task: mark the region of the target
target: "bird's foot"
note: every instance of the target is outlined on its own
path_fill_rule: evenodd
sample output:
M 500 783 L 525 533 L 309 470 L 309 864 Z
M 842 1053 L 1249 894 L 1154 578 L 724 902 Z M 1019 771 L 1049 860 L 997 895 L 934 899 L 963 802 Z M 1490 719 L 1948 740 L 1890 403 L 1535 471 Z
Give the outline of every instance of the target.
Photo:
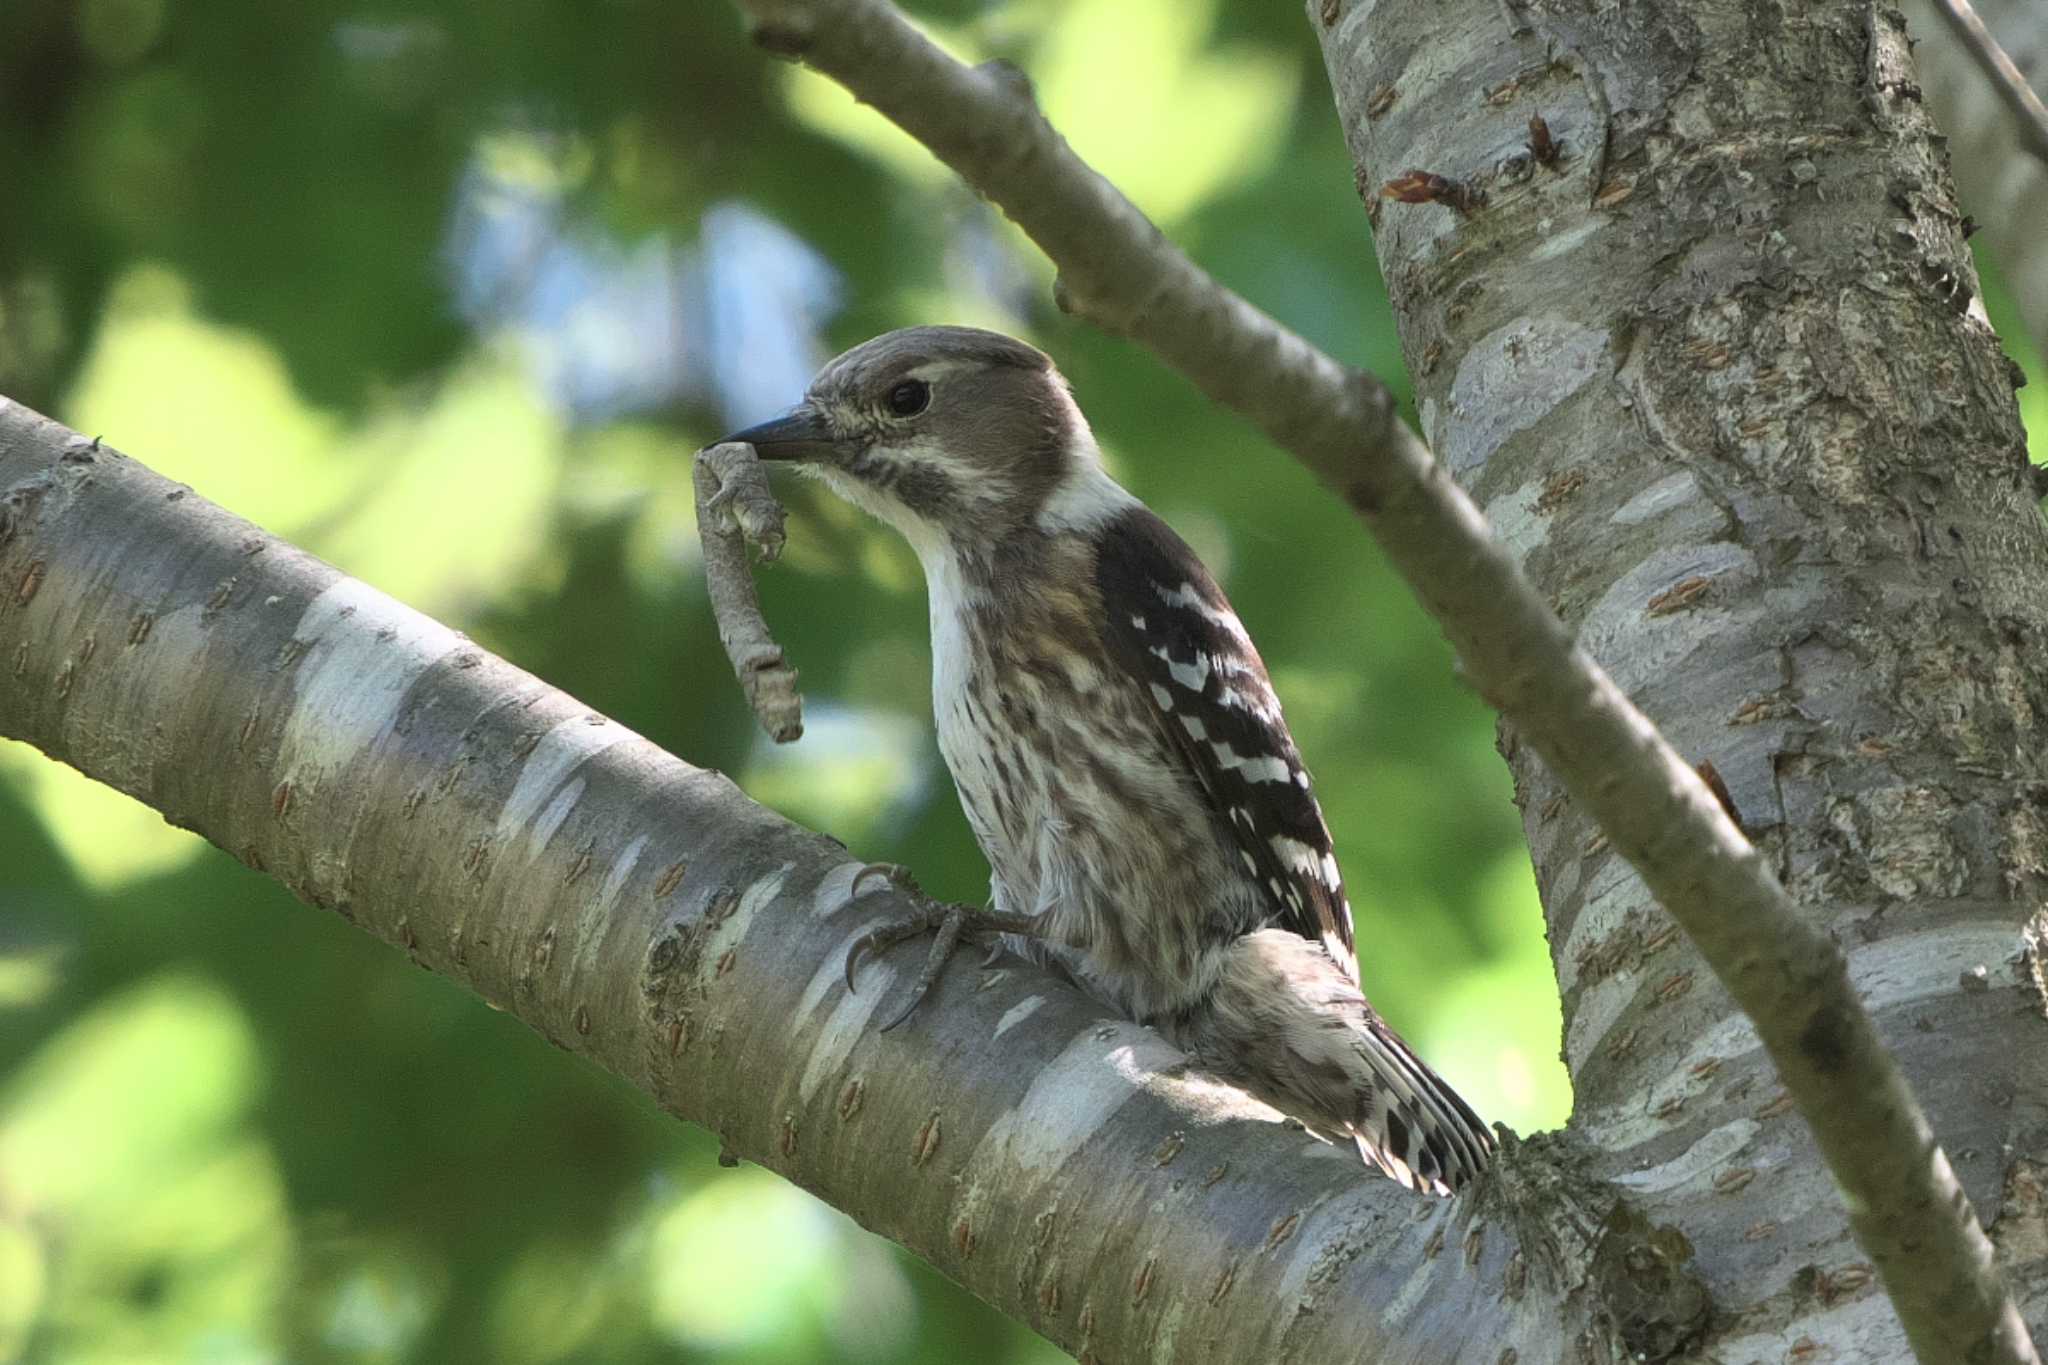
M 914 913 L 868 932 L 850 946 L 845 962 L 845 977 L 849 992 L 855 990 L 854 974 L 862 957 L 879 954 L 901 942 L 930 935 L 934 940 L 906 1005 L 879 1030 L 886 1033 L 905 1021 L 915 1012 L 964 937 L 979 938 L 1011 933 L 1037 937 L 1044 929 L 1028 916 L 981 910 L 962 904 L 940 902 L 923 891 L 904 866 L 879 862 L 865 867 L 853 879 L 849 899 L 857 898 L 865 881 L 871 876 L 885 878 L 913 903 Z M 992 961 L 1001 946 L 993 942 L 988 960 Z

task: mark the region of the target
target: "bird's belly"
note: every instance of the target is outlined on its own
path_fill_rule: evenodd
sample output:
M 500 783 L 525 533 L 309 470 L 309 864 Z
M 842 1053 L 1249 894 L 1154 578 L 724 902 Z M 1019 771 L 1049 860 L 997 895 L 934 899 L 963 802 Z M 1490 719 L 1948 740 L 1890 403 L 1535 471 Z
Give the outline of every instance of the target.
M 999 696 L 970 684 L 953 695 L 936 695 L 940 743 L 971 827 L 991 866 L 991 888 L 997 909 L 1043 917 L 1046 941 L 1065 951 L 1051 953 L 1097 997 L 1140 1020 L 1184 1005 L 1208 992 L 1226 944 L 1258 922 L 1256 891 L 1238 868 L 1225 863 L 1209 811 L 1144 712 L 1088 707 L 1086 724 L 1069 708 L 1012 699 L 1007 715 Z

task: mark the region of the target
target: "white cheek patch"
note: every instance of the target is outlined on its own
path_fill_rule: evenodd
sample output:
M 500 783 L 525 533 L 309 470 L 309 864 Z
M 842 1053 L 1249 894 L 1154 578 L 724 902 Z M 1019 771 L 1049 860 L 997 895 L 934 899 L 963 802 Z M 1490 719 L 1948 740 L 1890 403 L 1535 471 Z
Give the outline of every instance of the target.
M 1121 487 L 1101 468 L 1099 451 L 1085 432 L 1069 445 L 1064 458 L 1065 474 L 1049 496 L 1038 517 L 1039 528 L 1048 532 L 1089 532 L 1138 505 L 1137 498 Z M 1134 618 L 1139 629 L 1144 629 L 1143 618 Z

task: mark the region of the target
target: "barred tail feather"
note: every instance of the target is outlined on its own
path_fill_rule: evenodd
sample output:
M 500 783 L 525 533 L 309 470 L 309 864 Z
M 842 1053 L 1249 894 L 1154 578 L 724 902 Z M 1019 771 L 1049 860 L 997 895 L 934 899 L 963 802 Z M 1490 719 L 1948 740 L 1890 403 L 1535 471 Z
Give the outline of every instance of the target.
M 1163 1022 L 1178 1043 L 1206 1065 L 1322 1135 L 1352 1137 L 1365 1161 L 1417 1192 L 1447 1195 L 1483 1170 L 1496 1146 L 1493 1136 L 1471 1107 L 1378 1017 L 1350 976 L 1321 945 L 1289 931 L 1268 929 L 1241 937 L 1225 951 L 1214 988 L 1202 1002 Z
M 1368 1021 L 1360 1041 L 1360 1056 L 1378 1083 L 1371 1088 L 1369 1115 L 1349 1129 L 1364 1159 L 1414 1190 L 1447 1195 L 1477 1174 L 1487 1164 L 1496 1145 L 1494 1137 L 1467 1102 L 1411 1050 L 1405 1041 L 1375 1017 Z

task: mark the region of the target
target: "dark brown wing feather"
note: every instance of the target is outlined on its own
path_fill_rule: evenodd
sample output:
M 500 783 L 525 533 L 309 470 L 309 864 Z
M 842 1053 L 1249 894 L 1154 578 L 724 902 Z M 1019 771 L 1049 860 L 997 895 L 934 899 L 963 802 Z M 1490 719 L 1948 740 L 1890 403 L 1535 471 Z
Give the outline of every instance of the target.
M 1272 913 L 1266 923 L 1323 943 L 1356 980 L 1351 917 L 1328 831 L 1262 661 L 1224 595 L 1192 550 L 1156 515 L 1139 506 L 1106 526 L 1098 551 L 1097 580 L 1106 613 L 1105 638 L 1111 654 L 1141 684 L 1165 731 L 1227 831 L 1246 871 L 1265 893 Z

